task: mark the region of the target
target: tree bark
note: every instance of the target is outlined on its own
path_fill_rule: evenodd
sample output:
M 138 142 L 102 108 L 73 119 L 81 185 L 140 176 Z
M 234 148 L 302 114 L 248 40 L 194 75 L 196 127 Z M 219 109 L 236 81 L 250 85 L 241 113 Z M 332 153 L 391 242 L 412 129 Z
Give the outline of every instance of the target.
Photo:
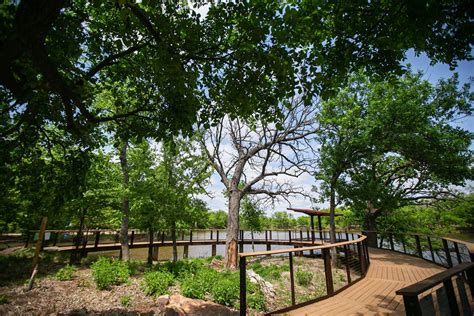
M 367 203 L 367 207 L 364 222 L 364 233 L 366 234 L 367 238 L 367 243 L 369 247 L 373 247 L 375 248 L 377 247 L 376 220 L 380 211 L 374 208 L 372 203 L 370 201 Z
M 230 269 L 236 269 L 238 261 L 238 246 L 239 224 L 239 214 L 241 195 L 238 190 L 232 190 L 229 195 L 229 210 L 227 228 L 225 261 L 226 263 L 226 267 Z
M 330 224 L 330 229 L 329 233 L 330 237 L 330 243 L 336 243 L 336 236 L 335 215 L 336 204 L 335 197 L 335 186 L 337 181 L 337 177 L 333 177 L 331 181 L 330 190 L 330 216 L 329 220 Z M 337 260 L 337 255 L 336 248 L 331 248 L 331 265 L 336 268 Z
M 128 140 L 124 140 L 121 145 L 120 152 L 120 161 L 123 177 L 123 182 L 124 194 L 122 198 L 122 215 L 121 222 L 120 239 L 122 254 L 122 260 L 128 261 L 130 258 L 130 254 L 128 242 L 129 213 L 129 198 L 128 194 L 129 180 L 129 169 L 127 157 L 128 144 Z
M 147 261 L 149 265 L 153 264 L 153 229 L 151 225 L 150 225 L 148 229 L 149 239 L 148 254 Z
M 176 237 L 176 221 L 173 221 L 171 233 L 172 237 L 173 258 L 173 262 L 177 262 L 178 258 L 177 246 Z

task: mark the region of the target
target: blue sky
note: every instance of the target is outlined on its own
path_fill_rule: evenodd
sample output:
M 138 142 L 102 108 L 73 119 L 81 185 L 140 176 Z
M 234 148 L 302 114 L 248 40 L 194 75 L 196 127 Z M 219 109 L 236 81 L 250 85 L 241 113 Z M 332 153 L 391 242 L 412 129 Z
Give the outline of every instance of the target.
M 407 53 L 407 59 L 402 63 L 411 65 L 412 70 L 417 71 L 422 71 L 424 74 L 424 78 L 434 84 L 441 78 L 450 78 L 454 72 L 449 70 L 449 65 L 439 63 L 431 66 L 429 58 L 424 53 L 417 57 L 412 50 Z M 211 184 L 209 188 L 213 194 L 214 198 L 203 197 L 211 210 L 227 209 L 226 200 L 222 193 L 224 188 L 217 175 L 214 175 L 211 180 Z M 462 84 L 471 82 L 474 86 L 474 61 L 459 62 L 458 66 L 454 71 L 458 73 L 460 82 Z M 302 186 L 308 189 L 315 184 L 313 177 L 306 175 L 299 178 L 295 183 L 296 186 Z M 474 133 L 474 117 L 471 116 L 458 121 L 457 125 Z M 300 197 L 290 199 L 291 207 L 311 207 L 310 201 Z M 265 210 L 268 215 L 276 211 L 286 210 L 289 206 L 287 202 L 277 203 L 274 207 L 270 207 Z M 327 207 L 327 203 L 321 203 L 319 207 Z

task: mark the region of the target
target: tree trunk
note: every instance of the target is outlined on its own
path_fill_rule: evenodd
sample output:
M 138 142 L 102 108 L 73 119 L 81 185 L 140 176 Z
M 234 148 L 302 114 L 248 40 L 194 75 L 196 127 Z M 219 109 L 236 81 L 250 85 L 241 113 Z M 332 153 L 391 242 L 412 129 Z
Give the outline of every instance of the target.
M 128 261 L 130 259 L 130 255 L 128 241 L 129 212 L 129 198 L 128 194 L 129 178 L 129 169 L 127 157 L 128 140 L 124 140 L 120 150 L 120 161 L 123 177 L 123 182 L 124 194 L 122 200 L 122 215 L 121 222 L 120 239 L 122 255 L 122 260 Z
M 254 232 L 255 231 L 251 230 L 251 235 L 252 247 L 252 251 L 255 252 L 255 248 L 254 237 Z
M 81 213 L 79 227 L 75 242 L 75 247 L 73 251 L 71 253 L 70 260 L 70 264 L 76 264 L 79 256 L 79 249 L 81 242 L 83 233 L 83 229 L 85 220 L 86 211 L 84 208 Z
M 227 268 L 231 269 L 235 269 L 237 267 L 238 249 L 239 222 L 239 218 L 240 200 L 241 196 L 239 190 L 231 190 L 229 197 L 229 210 L 227 228 L 225 260 Z
M 373 247 L 375 248 L 377 247 L 376 220 L 380 211 L 374 208 L 372 203 L 368 201 L 367 206 L 367 208 L 364 221 L 364 232 L 367 237 L 367 243 L 369 247 Z
M 153 264 L 153 229 L 151 225 L 150 225 L 148 229 L 149 239 L 148 254 L 147 261 L 149 265 Z
M 330 243 L 336 243 L 336 236 L 335 215 L 336 204 L 335 197 L 335 187 L 337 179 L 337 178 L 333 177 L 330 188 L 330 216 L 329 220 L 330 224 L 330 229 L 329 233 L 330 237 Z M 337 260 L 337 255 L 336 248 L 331 248 L 331 265 L 336 268 Z
M 178 258 L 177 246 L 176 237 L 176 223 L 177 222 L 173 221 L 171 233 L 172 240 L 173 254 L 173 262 L 177 262 Z

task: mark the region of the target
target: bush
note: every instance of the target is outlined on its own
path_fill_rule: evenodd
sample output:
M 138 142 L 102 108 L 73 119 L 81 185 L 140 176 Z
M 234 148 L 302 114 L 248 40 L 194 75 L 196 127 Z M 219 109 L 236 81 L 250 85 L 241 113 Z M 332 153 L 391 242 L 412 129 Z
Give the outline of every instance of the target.
M 8 303 L 8 299 L 6 295 L 0 294 L 0 305 L 6 304 Z
M 129 295 L 125 295 L 121 297 L 121 305 L 125 307 L 128 307 L 130 305 L 131 301 L 131 297 Z
M 211 268 L 203 267 L 194 274 L 189 273 L 180 275 L 181 281 L 181 290 L 183 295 L 190 298 L 204 299 L 206 294 L 206 293 L 210 293 L 211 288 L 216 284 L 220 282 L 220 276 L 218 272 Z
M 240 295 L 240 281 L 238 272 L 228 272 L 226 273 L 222 273 L 218 281 L 214 283 L 210 290 L 214 302 L 225 305 L 230 306 L 235 306 L 239 299 Z
M 248 293 L 247 300 L 247 304 L 249 307 L 258 311 L 264 311 L 266 307 L 265 304 L 266 303 L 264 294 L 263 293 L 258 285 L 251 283 L 248 279 L 247 284 L 247 290 L 249 294 Z
M 76 270 L 75 266 L 67 265 L 60 269 L 59 269 L 55 275 L 55 278 L 60 281 L 68 281 L 72 279 L 73 274 Z
M 278 265 L 261 265 L 263 264 L 257 262 L 250 265 L 250 268 L 253 270 L 262 277 L 267 280 L 277 280 L 281 279 L 281 273 L 284 271 L 289 271 L 289 266 L 288 264 Z
M 129 266 L 126 262 L 117 260 L 113 260 L 106 257 L 100 257 L 97 261 L 93 263 L 91 267 L 92 271 L 92 275 L 98 289 L 102 290 L 107 288 L 112 285 L 118 285 L 123 283 L 127 281 L 130 274 Z
M 313 277 L 313 273 L 312 272 L 302 271 L 298 270 L 296 273 L 296 279 L 298 284 L 302 286 L 306 286 L 309 285 Z
M 200 270 L 201 270 L 205 267 L 204 265 L 205 259 L 184 259 L 186 260 L 181 260 L 174 262 L 169 261 L 164 263 L 158 264 L 154 267 L 154 270 L 159 271 L 164 271 L 172 273 L 176 277 L 181 276 L 179 275 L 196 274 Z
M 143 287 L 145 294 L 150 295 L 154 295 L 158 296 L 166 293 L 168 288 L 173 282 L 173 275 L 168 272 L 153 271 L 145 273 L 144 278 Z

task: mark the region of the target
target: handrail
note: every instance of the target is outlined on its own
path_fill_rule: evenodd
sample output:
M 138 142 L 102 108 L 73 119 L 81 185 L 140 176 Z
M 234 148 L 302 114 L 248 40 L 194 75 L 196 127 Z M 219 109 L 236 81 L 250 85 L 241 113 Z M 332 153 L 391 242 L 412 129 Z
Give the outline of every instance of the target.
M 268 251 L 250 252 L 243 253 L 239 253 L 239 257 L 244 257 L 261 256 L 277 254 L 288 253 L 292 252 L 293 253 L 304 251 L 317 250 L 332 248 L 356 243 L 364 241 L 368 237 L 362 235 L 358 239 L 330 244 L 321 245 L 296 248 L 281 249 Z
M 459 315 L 459 309 L 453 284 L 451 278 L 456 275 L 462 274 L 466 271 L 467 280 L 470 288 L 471 294 L 474 298 L 474 262 L 466 262 L 449 269 L 436 274 L 416 283 L 396 291 L 396 295 L 403 295 L 405 310 L 407 315 L 421 315 L 423 310 L 422 310 L 418 296 L 422 293 L 427 291 L 433 288 L 439 284 L 443 283 L 446 293 L 450 310 L 452 315 Z M 465 293 L 464 282 L 458 282 L 458 292 Z M 461 303 L 462 306 L 462 295 L 460 295 Z M 469 304 L 469 299 L 467 299 L 467 304 Z
M 365 277 L 368 267 L 370 263 L 367 245 L 367 237 L 359 233 L 359 238 L 330 244 L 294 248 L 280 249 L 280 250 L 239 253 L 240 283 L 240 316 L 246 315 L 247 309 L 247 272 L 246 268 L 247 264 L 247 259 L 251 257 L 261 257 L 286 254 L 288 255 L 290 274 L 290 283 L 291 305 L 279 310 L 270 312 L 270 314 L 277 313 L 283 313 L 292 309 L 313 303 L 334 295 Z M 296 304 L 295 280 L 293 258 L 294 254 L 312 253 L 316 250 L 320 250 L 324 264 L 324 271 L 326 283 L 326 295 L 300 303 Z M 344 258 L 340 265 L 345 266 L 345 271 L 347 275 L 347 284 L 341 288 L 335 290 L 334 286 L 331 261 L 331 253 L 330 249 L 334 249 L 336 256 L 336 260 Z M 357 262 L 357 269 L 360 269 L 360 274 L 356 280 L 355 276 L 351 277 L 351 267 L 350 260 Z M 337 256 L 338 249 L 344 248 L 340 253 L 343 257 Z M 349 246 L 354 246 L 352 251 Z
M 416 296 L 451 278 L 453 276 L 467 270 L 474 268 L 474 262 L 468 262 L 466 263 L 462 263 L 452 268 L 438 273 L 423 280 L 396 291 L 396 294 L 400 295 L 409 296 Z

